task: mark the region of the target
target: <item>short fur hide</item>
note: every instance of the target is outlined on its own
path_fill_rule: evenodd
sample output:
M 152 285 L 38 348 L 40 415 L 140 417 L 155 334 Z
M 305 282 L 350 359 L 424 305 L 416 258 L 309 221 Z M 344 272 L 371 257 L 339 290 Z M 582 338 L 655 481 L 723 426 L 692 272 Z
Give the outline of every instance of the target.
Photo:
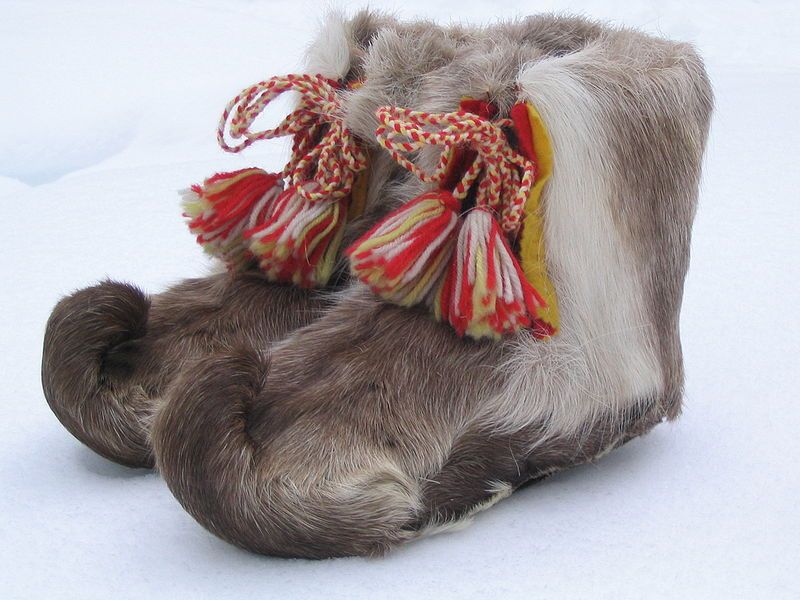
M 366 61 L 369 92 L 353 96 L 345 117 L 353 130 L 366 137 L 375 127 L 374 109 L 389 97 L 402 106 L 429 111 L 453 111 L 463 95 L 491 100 L 504 111 L 520 99 L 530 101 L 540 110 L 552 137 L 556 166 L 544 196 L 549 268 L 561 302 L 562 333 L 545 343 L 525 332 L 498 343 L 461 340 L 446 326 L 435 323 L 424 310 L 404 309 L 381 302 L 358 283 L 348 286 L 321 318 L 270 348 L 254 346 L 205 358 L 195 371 L 180 376 L 152 431 L 160 469 L 174 494 L 197 520 L 219 536 L 252 551 L 283 556 L 321 557 L 378 553 L 469 516 L 524 483 L 595 458 L 679 412 L 683 375 L 677 323 L 704 146 L 712 107 L 711 89 L 700 60 L 691 47 L 577 19 L 543 16 L 477 31 L 462 30 L 454 58 L 429 71 L 420 82 L 409 78 L 408 65 L 430 57 L 424 29 L 412 37 L 388 30 L 377 35 Z M 371 191 L 381 195 L 371 204 L 371 219 L 420 193 L 425 187 L 409 177 L 378 176 Z M 433 151 L 418 157 L 427 167 L 437 158 Z
M 375 108 L 387 104 L 432 112 L 454 111 L 464 95 L 493 102 L 504 117 L 515 102 L 530 101 L 542 116 L 551 137 L 555 166 L 542 198 L 549 274 L 558 293 L 562 332 L 543 342 L 526 331 L 498 342 L 463 339 L 421 309 L 405 309 L 382 302 L 360 283 L 350 282 L 344 256 L 337 267 L 336 291 L 319 295 L 266 282 L 256 271 L 190 280 L 151 298 L 127 284 L 105 282 L 67 297 L 53 311 L 44 340 L 43 383 L 48 403 L 67 429 L 99 453 L 124 464 L 157 467 L 176 498 L 206 529 L 239 546 L 264 554 L 318 558 L 376 554 L 470 518 L 520 486 L 564 468 L 590 461 L 680 412 L 684 376 L 678 322 L 702 160 L 714 101 L 702 62 L 691 47 L 580 19 L 543 15 L 478 29 L 417 23 L 405 25 L 366 11 L 349 20 L 332 15 L 308 53 L 309 69 L 366 81 L 345 95 L 343 120 L 370 150 L 370 182 L 365 212 L 346 227 L 345 248 L 380 218 L 427 188 L 400 168 L 375 144 Z M 414 158 L 429 169 L 438 157 L 434 148 Z

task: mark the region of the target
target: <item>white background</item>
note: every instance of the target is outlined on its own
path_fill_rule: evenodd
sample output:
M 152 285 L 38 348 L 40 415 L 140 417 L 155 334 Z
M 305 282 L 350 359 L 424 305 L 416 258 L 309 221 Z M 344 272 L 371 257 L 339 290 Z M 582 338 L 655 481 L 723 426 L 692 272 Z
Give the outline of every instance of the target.
M 211 172 L 254 163 L 278 167 L 282 146 L 256 149 L 239 159 L 218 151 L 213 136 L 219 112 L 232 94 L 263 77 L 296 70 L 322 11 L 316 2 L 175 1 L 0 2 L 0 281 L 0 598 L 618 598 L 800 598 L 799 436 L 800 178 L 798 170 L 800 77 L 797 2 L 536 2 L 437 1 L 370 2 L 373 7 L 397 8 L 399 15 L 481 23 L 540 10 L 579 12 L 695 43 L 706 59 L 717 97 L 682 319 L 687 375 L 685 414 L 676 424 L 661 426 L 594 465 L 577 468 L 522 491 L 479 517 L 469 529 L 417 542 L 381 559 L 281 560 L 249 555 L 210 536 L 183 511 L 156 474 L 117 467 L 86 450 L 60 426 L 47 407 L 38 381 L 42 336 L 48 313 L 60 296 L 106 276 L 135 282 L 154 293 L 180 278 L 204 273 L 205 262 L 182 221 L 175 191 Z

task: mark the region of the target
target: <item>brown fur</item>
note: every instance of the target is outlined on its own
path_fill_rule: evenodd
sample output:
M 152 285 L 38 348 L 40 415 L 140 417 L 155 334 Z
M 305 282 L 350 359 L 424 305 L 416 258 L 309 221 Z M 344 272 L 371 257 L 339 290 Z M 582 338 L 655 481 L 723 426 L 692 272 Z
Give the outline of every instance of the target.
M 257 552 L 285 556 L 321 557 L 379 553 L 468 515 L 528 481 L 595 458 L 679 412 L 683 373 L 677 324 L 702 155 L 711 111 L 711 92 L 701 63 L 691 48 L 580 20 L 543 16 L 478 31 L 463 29 L 446 32 L 427 26 L 377 33 L 364 63 L 368 83 L 348 99 L 345 120 L 358 135 L 369 136 L 374 128 L 374 108 L 387 101 L 425 110 L 453 110 L 463 94 L 490 99 L 504 111 L 519 98 L 518 73 L 533 65 L 565 57 L 563 70 L 581 90 L 604 129 L 581 143 L 603 153 L 612 194 L 594 199 L 612 214 L 610 235 L 622 239 L 620 260 L 634 273 L 644 295 L 624 325 L 647 330 L 645 354 L 651 344 L 662 383 L 656 389 L 595 399 L 595 389 L 607 392 L 618 384 L 592 351 L 596 340 L 580 328 L 595 307 L 578 306 L 564 290 L 576 265 L 548 257 L 565 316 L 563 334 L 548 342 L 536 342 L 526 333 L 498 342 L 462 340 L 420 308 L 404 309 L 381 302 L 359 284 L 349 285 L 321 317 L 278 343 L 272 334 L 244 338 L 262 326 L 249 312 L 225 312 L 231 331 L 220 332 L 196 360 L 179 367 L 153 422 L 152 438 L 158 467 L 174 495 L 199 522 L 225 540 Z M 76 295 L 57 307 L 47 332 L 45 370 L 58 375 L 45 384 L 49 401 L 104 385 L 106 376 L 135 378 L 137 360 L 129 361 L 129 339 L 141 337 L 147 302 L 132 289 L 101 289 L 82 299 Z M 351 239 L 388 210 L 425 189 L 377 152 L 373 160 L 368 211 L 346 234 Z M 117 419 L 103 407 L 83 413 L 51 401 L 64 424 Z M 647 370 L 637 365 L 609 364 L 623 371 Z M 437 157 L 432 151 L 417 158 L 427 165 Z M 578 170 L 569 174 L 579 180 L 592 174 Z M 99 315 L 91 305 L 110 307 Z M 145 343 L 143 354 L 158 356 Z M 49 344 L 59 348 L 48 360 Z M 141 370 L 159 370 L 154 362 Z M 551 193 L 551 203 L 565 200 Z
M 506 110 L 516 99 L 516 74 L 525 63 L 591 49 L 585 62 L 575 62 L 576 75 L 591 88 L 614 128 L 609 154 L 616 193 L 612 210 L 617 231 L 630 242 L 627 257 L 640 275 L 646 294 L 644 311 L 655 325 L 661 345 L 657 352 L 665 380 L 661 394 L 619 399 L 617 403 L 593 407 L 577 425 L 556 427 L 555 416 L 503 422 L 498 399 L 516 374 L 503 366 L 526 352 L 526 335 L 496 343 L 459 339 L 447 326 L 433 322 L 423 308 L 406 309 L 384 304 L 359 285 L 352 286 L 322 318 L 270 349 L 248 349 L 207 357 L 198 367 L 202 381 L 187 374 L 177 381 L 168 404 L 157 416 L 153 432 L 159 468 L 175 496 L 199 522 L 221 537 L 253 551 L 284 556 L 320 557 L 377 553 L 468 514 L 522 483 L 597 457 L 678 412 L 682 372 L 676 322 L 688 256 L 688 237 L 696 199 L 700 164 L 711 109 L 710 90 L 699 59 L 687 47 L 574 19 L 539 17 L 492 29 L 488 37 L 473 36 L 469 50 L 426 77 L 413 108 L 449 111 L 463 94 L 489 98 Z M 385 201 L 374 206 L 384 211 L 423 189 L 407 177 L 380 189 Z M 372 128 L 371 100 L 361 112 L 356 104 L 349 117 L 354 130 Z M 528 390 L 539 403 L 551 402 L 550 397 Z M 535 362 L 528 368 L 547 371 L 549 364 Z M 391 90 L 395 75 L 386 74 L 385 86 Z
M 620 420 L 611 417 L 585 434 L 557 438 L 531 452 L 530 443 L 542 434 L 534 425 L 512 434 L 499 434 L 487 428 L 456 427 L 464 432 L 453 436 L 452 431 L 499 382 L 496 368 L 505 348 L 495 343 L 462 341 L 446 326 L 432 322 L 424 311 L 403 309 L 374 301 L 367 293 L 358 293 L 341 302 L 316 323 L 302 329 L 272 352 L 261 355 L 245 349 L 208 358 L 177 382 L 170 402 L 158 416 L 153 433 L 160 472 L 178 499 L 197 520 L 219 536 L 247 549 L 270 555 L 321 558 L 343 555 L 379 554 L 416 536 L 418 530 L 467 515 L 474 506 L 490 500 L 495 481 L 515 486 L 591 459 L 625 440 L 625 432 L 638 435 L 659 421 L 661 415 L 633 413 Z
M 194 359 L 238 343 L 261 346 L 280 339 L 293 330 L 316 319 L 324 301 L 313 294 L 269 282 L 254 269 L 243 273 L 188 279 L 151 299 L 134 286 L 110 281 L 79 291 L 61 301 L 54 310 L 45 332 L 42 377 L 45 396 L 55 415 L 74 436 L 104 457 L 131 467 L 153 467 L 154 461 L 149 435 L 149 418 L 157 402 L 163 399 L 165 388 Z M 352 60 L 348 80 L 363 76 L 362 60 L 378 30 L 395 24 L 393 20 L 373 12 L 361 11 L 345 24 L 349 35 L 345 41 Z M 368 214 L 348 226 L 351 238 L 368 226 Z M 373 170 L 375 177 L 390 176 L 377 160 Z M 332 285 L 345 281 L 343 268 Z M 376 201 L 370 197 L 368 206 Z
M 142 467 L 152 466 L 154 459 L 149 439 L 149 417 L 155 402 L 161 398 L 168 383 L 195 358 L 239 344 L 265 345 L 314 320 L 320 313 L 322 301 L 305 291 L 291 287 L 269 284 L 257 271 L 187 280 L 151 298 L 134 286 L 108 281 L 80 291 L 62 300 L 53 311 L 46 328 L 42 369 L 44 392 L 50 407 L 65 427 L 82 442 L 105 457 L 129 466 Z

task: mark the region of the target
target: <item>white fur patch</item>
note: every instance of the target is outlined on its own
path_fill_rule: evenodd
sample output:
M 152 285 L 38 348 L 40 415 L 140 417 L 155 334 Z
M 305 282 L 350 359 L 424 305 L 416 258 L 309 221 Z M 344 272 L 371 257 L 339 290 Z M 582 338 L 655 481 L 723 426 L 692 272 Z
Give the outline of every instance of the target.
M 352 59 L 350 42 L 351 36 L 350 25 L 343 14 L 336 12 L 326 14 L 318 34 L 306 52 L 305 68 L 307 73 L 322 75 L 331 79 L 341 79 L 345 77 L 350 69 Z
M 587 88 L 577 73 L 593 61 L 592 48 L 563 57 L 546 59 L 526 67 L 518 77 L 523 99 L 534 103 L 549 129 L 554 155 L 554 171 L 544 193 L 544 217 L 548 267 L 558 295 L 562 331 L 551 340 L 539 341 L 522 334 L 506 367 L 510 374 L 510 383 L 489 405 L 482 419 L 502 430 L 514 430 L 541 421 L 543 437 L 579 431 L 604 414 L 619 415 L 638 400 L 652 396 L 663 388 L 662 374 L 654 344 L 655 330 L 646 316 L 643 288 L 633 252 L 625 245 L 612 216 L 610 199 L 614 190 L 610 159 L 609 140 L 614 134 L 604 116 L 603 103 L 614 100 L 602 90 Z
M 486 500 L 473 506 L 462 518 L 441 522 L 433 522 L 421 529 L 415 537 L 423 537 L 459 531 L 471 525 L 476 514 L 485 510 L 511 495 L 513 491 L 512 486 L 505 482 L 496 481 L 490 483 L 487 491 L 492 495 Z

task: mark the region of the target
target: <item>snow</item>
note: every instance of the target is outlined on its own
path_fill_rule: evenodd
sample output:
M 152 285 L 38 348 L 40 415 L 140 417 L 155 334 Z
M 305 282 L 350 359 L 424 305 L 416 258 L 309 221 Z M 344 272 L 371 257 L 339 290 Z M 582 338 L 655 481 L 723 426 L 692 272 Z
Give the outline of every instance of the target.
M 795 503 L 800 493 L 799 321 L 800 289 L 800 170 L 795 166 L 800 133 L 796 109 L 800 95 L 800 9 L 795 2 L 585 1 L 504 2 L 501 10 L 478 0 L 403 1 L 399 14 L 479 23 L 536 9 L 578 12 L 696 43 L 706 58 L 717 95 L 717 108 L 707 160 L 682 319 L 687 381 L 684 417 L 590 465 L 569 471 L 520 492 L 478 517 L 471 528 L 414 543 L 382 559 L 280 560 L 247 554 L 212 537 L 184 512 L 155 473 L 121 468 L 96 456 L 71 437 L 50 413 L 40 389 L 39 368 L 44 324 L 58 297 L 106 276 L 139 283 L 153 293 L 182 278 L 203 273 L 208 266 L 181 221 L 175 190 L 213 171 L 256 162 L 278 163 L 279 148 L 255 149 L 242 159 L 217 150 L 213 134 L 221 107 L 236 90 L 267 75 L 295 71 L 321 11 L 317 2 L 299 0 L 266 2 L 210 0 L 27 3 L 5 0 L 0 8 L 0 216 L 2 223 L 0 370 L 5 380 L 0 395 L 0 597 L 5 598 L 455 598 L 800 598 L 800 517 Z

